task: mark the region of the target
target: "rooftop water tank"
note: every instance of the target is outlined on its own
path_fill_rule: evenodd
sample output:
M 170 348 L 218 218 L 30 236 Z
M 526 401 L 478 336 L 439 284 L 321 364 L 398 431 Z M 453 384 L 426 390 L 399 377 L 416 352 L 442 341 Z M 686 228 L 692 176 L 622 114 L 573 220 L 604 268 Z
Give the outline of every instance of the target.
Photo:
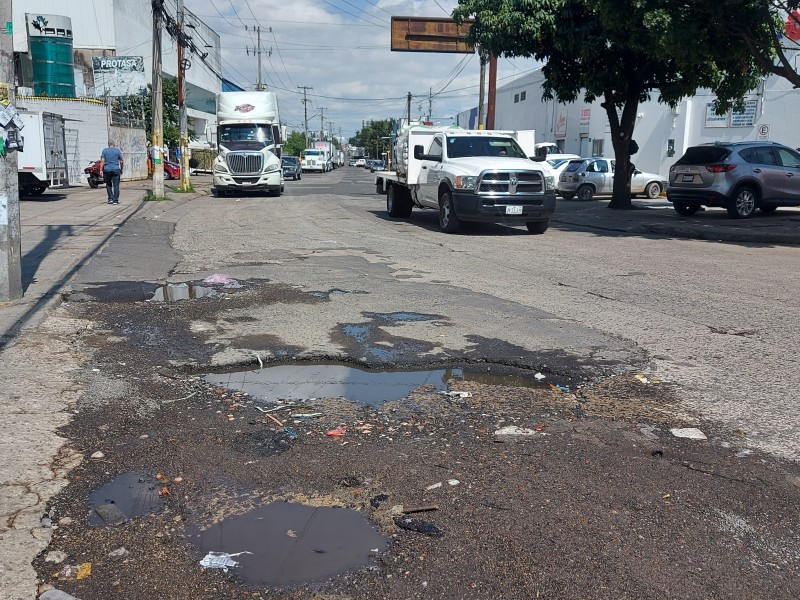
M 38 96 L 59 97 L 75 97 L 72 20 L 65 16 L 36 14 L 26 13 L 32 70 L 34 94 Z

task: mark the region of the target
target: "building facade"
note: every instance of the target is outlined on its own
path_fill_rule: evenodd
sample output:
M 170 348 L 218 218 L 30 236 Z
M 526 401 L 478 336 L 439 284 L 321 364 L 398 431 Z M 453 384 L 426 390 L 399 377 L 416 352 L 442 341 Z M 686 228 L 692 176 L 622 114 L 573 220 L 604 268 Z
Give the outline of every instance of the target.
M 771 76 L 763 79 L 759 86 L 745 97 L 743 109 L 717 115 L 714 108 L 715 96 L 706 90 L 683 100 L 674 108 L 658 102 L 658 90 L 653 90 L 652 99 L 639 105 L 634 135 L 640 150 L 632 159 L 640 169 L 667 175 L 671 167 L 689 146 L 717 141 L 772 140 L 794 148 L 800 145 L 800 124 L 793 118 L 800 99 L 800 92 L 783 78 Z M 614 156 L 607 113 L 598 100 L 592 103 L 578 102 L 566 104 L 541 99 L 544 77 L 539 70 L 498 88 L 496 97 L 495 128 L 506 130 L 535 130 L 536 142 L 555 142 L 563 152 L 578 154 L 582 156 Z M 477 128 L 477 109 L 473 108 L 457 115 L 457 124 L 462 127 Z

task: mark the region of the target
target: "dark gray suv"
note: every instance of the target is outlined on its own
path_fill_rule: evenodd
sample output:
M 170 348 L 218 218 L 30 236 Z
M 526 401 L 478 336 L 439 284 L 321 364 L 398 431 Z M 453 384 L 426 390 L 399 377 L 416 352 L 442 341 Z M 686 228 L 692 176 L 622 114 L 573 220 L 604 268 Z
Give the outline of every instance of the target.
M 680 159 L 670 168 L 667 197 L 678 214 L 689 216 L 698 211 L 701 206 L 724 207 L 732 218 L 749 218 L 757 209 L 769 213 L 781 206 L 800 206 L 800 153 L 789 147 L 773 142 L 751 142 L 718 142 L 690 147 Z

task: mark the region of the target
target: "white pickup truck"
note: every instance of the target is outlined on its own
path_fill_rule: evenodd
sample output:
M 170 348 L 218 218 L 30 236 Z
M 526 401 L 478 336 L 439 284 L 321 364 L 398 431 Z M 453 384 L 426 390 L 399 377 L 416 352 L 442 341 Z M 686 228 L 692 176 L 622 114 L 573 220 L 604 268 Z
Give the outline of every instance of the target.
M 530 159 L 512 136 L 506 133 L 484 130 L 466 130 L 455 127 L 432 127 L 416 125 L 400 130 L 395 147 L 394 171 L 376 173 L 376 192 L 386 193 L 388 215 L 397 218 L 409 218 L 414 206 L 438 210 L 440 229 L 448 234 L 458 231 L 464 221 L 525 225 L 531 233 L 545 233 L 556 204 L 555 178 L 549 169 Z

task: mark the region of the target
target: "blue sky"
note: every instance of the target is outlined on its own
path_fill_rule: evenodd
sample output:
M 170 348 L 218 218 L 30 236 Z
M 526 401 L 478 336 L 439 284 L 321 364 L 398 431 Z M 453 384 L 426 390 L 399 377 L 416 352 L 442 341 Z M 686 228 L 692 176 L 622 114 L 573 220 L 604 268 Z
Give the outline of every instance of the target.
M 390 20 L 392 15 L 409 16 L 448 17 L 457 4 L 455 0 L 396 1 L 392 0 L 196 0 L 184 0 L 185 6 L 221 36 L 223 76 L 248 89 L 253 89 L 258 78 L 257 60 L 252 51 L 256 44 L 255 26 L 261 26 L 262 62 L 262 82 L 278 94 L 282 118 L 291 130 L 302 131 L 304 118 L 301 86 L 313 87 L 308 92 L 309 129 L 319 130 L 324 118 L 324 129 L 347 139 L 356 133 L 364 120 L 405 117 L 407 93 L 412 92 L 412 117 L 431 114 L 434 121 L 448 125 L 455 114 L 478 104 L 479 80 L 478 55 L 390 52 Z M 498 86 L 535 68 L 532 60 L 500 58 L 498 65 Z

